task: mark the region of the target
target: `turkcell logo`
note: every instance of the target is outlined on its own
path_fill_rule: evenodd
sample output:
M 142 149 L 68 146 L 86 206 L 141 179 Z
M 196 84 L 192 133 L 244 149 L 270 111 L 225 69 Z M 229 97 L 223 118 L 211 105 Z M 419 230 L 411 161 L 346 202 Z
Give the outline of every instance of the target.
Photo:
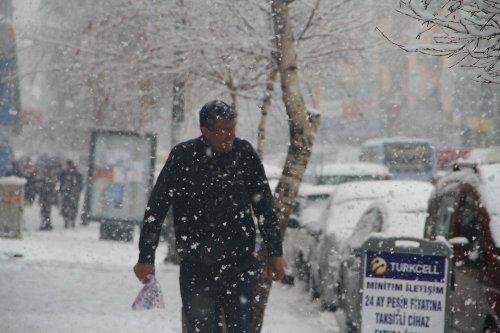
M 370 262 L 370 267 L 371 271 L 377 275 L 381 275 L 385 273 L 387 269 L 387 263 L 385 259 L 381 257 L 374 257 Z
M 394 279 L 412 280 L 438 282 L 444 281 L 445 273 L 445 256 L 428 255 L 405 253 L 395 253 L 379 251 L 367 251 L 365 273 L 367 277 Z

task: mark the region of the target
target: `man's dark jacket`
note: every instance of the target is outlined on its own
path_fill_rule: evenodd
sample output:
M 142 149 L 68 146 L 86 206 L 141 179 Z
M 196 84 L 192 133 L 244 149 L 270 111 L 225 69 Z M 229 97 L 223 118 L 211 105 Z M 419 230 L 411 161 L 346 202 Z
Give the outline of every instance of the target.
M 268 248 L 269 256 L 282 256 L 282 246 L 279 226 L 273 207 L 272 196 L 262 164 L 249 142 L 236 138 L 231 152 L 224 153 L 212 152 L 203 138 L 200 137 L 177 145 L 173 148 L 165 165 L 162 170 L 152 191 L 145 214 L 139 242 L 139 263 L 154 263 L 155 251 L 159 241 L 161 225 L 170 206 L 173 206 L 174 223 L 177 249 L 182 260 L 188 262 L 208 264 L 237 262 L 252 255 L 255 249 L 256 230 L 252 212 L 252 207 L 257 219 L 261 235 Z

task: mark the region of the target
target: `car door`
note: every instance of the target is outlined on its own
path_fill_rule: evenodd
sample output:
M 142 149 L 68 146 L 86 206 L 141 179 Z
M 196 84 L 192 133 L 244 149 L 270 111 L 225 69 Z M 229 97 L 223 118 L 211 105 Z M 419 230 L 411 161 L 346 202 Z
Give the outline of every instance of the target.
M 436 215 L 436 220 L 435 229 L 433 233 L 434 238 L 438 236 L 441 236 L 447 239 L 451 236 L 450 228 L 453 214 L 456 210 L 458 204 L 457 200 L 457 196 L 458 196 L 456 191 L 447 191 L 438 199 Z
M 452 184 L 444 188 L 439 188 L 439 190 L 434 197 L 432 197 L 429 203 L 428 217 L 426 223 L 426 238 L 435 239 L 440 236 L 446 239 L 448 239 L 453 236 L 451 228 L 452 226 L 452 220 L 455 215 L 459 201 L 458 200 L 458 188 L 457 184 Z M 453 319 L 455 309 L 452 301 L 451 310 L 452 314 L 451 315 Z M 451 327 L 455 326 L 453 320 L 451 322 Z M 457 299 L 457 295 L 455 294 L 455 300 Z
M 462 332 L 480 332 L 482 328 L 482 322 L 480 314 L 481 295 L 483 293 L 481 281 L 482 277 L 480 263 L 482 259 L 481 246 L 482 242 L 481 231 L 481 225 L 479 217 L 479 198 L 471 186 L 464 186 L 459 196 L 458 207 L 454 215 L 452 222 L 452 234 L 450 240 L 453 244 L 453 284 L 451 288 L 452 310 L 453 325 L 455 330 Z
M 360 248 L 366 238 L 372 233 L 381 231 L 383 224 L 383 213 L 376 207 L 371 207 L 361 217 L 356 226 L 353 233 L 347 241 L 345 249 L 345 257 L 342 258 L 340 288 L 344 289 L 341 292 L 343 295 L 342 305 L 346 314 L 348 321 L 352 323 L 359 322 L 360 318 L 359 314 L 361 298 L 360 286 L 361 270 L 361 253 L 355 253 L 355 249 Z

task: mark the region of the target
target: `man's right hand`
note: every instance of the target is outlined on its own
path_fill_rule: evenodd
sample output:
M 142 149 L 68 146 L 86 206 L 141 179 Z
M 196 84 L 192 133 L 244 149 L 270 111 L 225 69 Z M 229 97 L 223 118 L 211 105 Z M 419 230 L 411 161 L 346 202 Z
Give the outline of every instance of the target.
M 133 269 L 136 276 L 142 283 L 147 283 L 148 281 L 147 276 L 151 274 L 154 275 L 155 270 L 155 266 L 154 264 L 144 263 L 137 263 L 134 267 Z

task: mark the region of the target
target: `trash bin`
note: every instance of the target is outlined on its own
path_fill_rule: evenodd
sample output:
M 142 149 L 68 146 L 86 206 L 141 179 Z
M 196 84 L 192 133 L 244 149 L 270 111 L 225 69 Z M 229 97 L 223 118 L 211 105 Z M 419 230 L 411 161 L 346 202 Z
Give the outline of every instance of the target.
M 24 185 L 26 184 L 26 179 L 18 177 L 11 176 L 9 177 L 0 177 L 0 237 L 15 238 L 21 238 L 21 222 L 23 210 Z

